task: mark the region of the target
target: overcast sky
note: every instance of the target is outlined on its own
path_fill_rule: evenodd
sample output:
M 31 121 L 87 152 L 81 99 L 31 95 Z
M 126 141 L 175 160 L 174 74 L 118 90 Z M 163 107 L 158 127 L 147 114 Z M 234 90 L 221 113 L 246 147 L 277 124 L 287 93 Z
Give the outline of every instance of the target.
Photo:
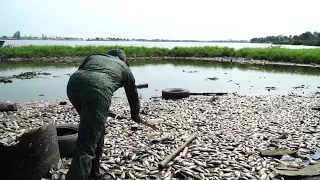
M 0 36 L 6 35 L 11 37 L 15 31 L 20 30 L 22 35 L 40 36 L 44 34 L 48 36 L 61 36 L 90 38 L 99 37 L 140 38 L 152 39 L 156 38 L 173 39 L 223 40 L 222 39 L 250 40 L 250 38 L 271 35 L 293 35 L 300 34 L 306 31 L 320 31 L 319 0 L 218 0 L 111 0 L 1 0 L 0 31 Z

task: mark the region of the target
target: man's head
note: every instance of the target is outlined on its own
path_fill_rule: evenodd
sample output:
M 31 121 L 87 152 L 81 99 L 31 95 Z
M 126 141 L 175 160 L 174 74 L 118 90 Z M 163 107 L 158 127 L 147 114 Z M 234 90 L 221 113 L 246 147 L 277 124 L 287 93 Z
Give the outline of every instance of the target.
M 118 58 L 125 62 L 127 63 L 126 55 L 125 55 L 124 51 L 123 51 L 119 49 L 113 49 L 109 51 L 108 54 L 108 55 L 120 57 Z

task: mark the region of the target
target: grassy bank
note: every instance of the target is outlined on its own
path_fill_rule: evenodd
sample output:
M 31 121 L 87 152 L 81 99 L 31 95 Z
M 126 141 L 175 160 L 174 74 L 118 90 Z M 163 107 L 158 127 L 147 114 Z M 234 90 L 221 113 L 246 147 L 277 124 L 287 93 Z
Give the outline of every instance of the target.
M 0 58 L 21 58 L 44 57 L 65 57 L 86 56 L 95 53 L 106 53 L 108 50 L 116 48 L 123 49 L 128 57 L 239 57 L 260 60 L 264 60 L 280 62 L 307 63 L 315 63 L 320 64 L 320 49 L 289 49 L 277 47 L 263 48 L 244 48 L 237 50 L 233 48 L 225 47 L 214 47 L 210 46 L 196 47 L 176 47 L 171 49 L 165 48 L 158 48 L 154 47 L 150 48 L 146 47 L 128 46 L 78 46 L 74 47 L 70 46 L 36 46 L 30 45 L 28 46 L 23 46 L 11 48 L 0 48 Z

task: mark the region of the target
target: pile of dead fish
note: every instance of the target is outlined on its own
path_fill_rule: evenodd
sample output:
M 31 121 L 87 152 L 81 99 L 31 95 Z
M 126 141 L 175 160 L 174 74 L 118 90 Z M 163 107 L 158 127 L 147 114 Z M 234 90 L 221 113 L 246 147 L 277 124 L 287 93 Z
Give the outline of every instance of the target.
M 0 77 L 0 83 L 12 83 L 13 81 L 8 77 Z
M 18 143 L 17 139 L 23 134 L 29 131 L 40 127 L 45 124 L 53 121 L 57 123 L 65 122 L 70 123 L 78 123 L 73 120 L 78 120 L 78 118 L 74 118 L 69 120 L 70 121 L 66 120 L 65 116 L 70 116 L 70 112 L 73 112 L 73 107 L 70 106 L 66 107 L 61 107 L 58 102 L 54 101 L 50 102 L 40 101 L 29 101 L 25 102 L 8 102 L 2 104 L 11 104 L 16 105 L 16 110 L 12 110 L 8 111 L 0 112 L 0 144 L 7 146 L 11 146 Z M 73 114 L 76 116 L 78 114 Z
M 23 72 L 17 75 L 13 75 L 14 78 L 25 79 L 29 79 L 37 77 L 39 75 L 51 75 L 51 73 L 43 72 L 37 72 L 33 71 L 31 72 Z
M 114 178 L 125 179 L 182 179 L 186 177 L 197 179 L 282 179 L 274 170 L 279 165 L 289 165 L 283 160 L 288 160 L 295 154 L 299 157 L 311 157 L 319 147 L 318 139 L 320 138 L 319 111 L 313 108 L 318 105 L 320 95 L 302 96 L 242 96 L 234 94 L 216 97 L 191 97 L 181 100 L 163 100 L 159 98 L 141 102 L 141 114 L 142 118 L 157 126 L 160 130 L 156 131 L 142 125 L 138 125 L 130 120 L 130 109 L 126 99 L 113 99 L 110 110 L 116 114 L 125 118 L 109 117 L 106 131 L 104 153 L 101 166 L 103 170 L 110 173 Z M 24 102 L 18 105 L 23 109 L 12 113 L 0 113 L 2 127 L 1 141 L 12 141 L 15 132 L 19 134 L 25 129 L 43 124 L 48 120 L 53 119 L 58 123 L 79 123 L 79 116 L 69 102 L 65 105 L 59 105 L 59 101 L 42 102 Z M 197 137 L 171 161 L 162 170 L 158 168 L 160 163 L 168 157 L 188 139 L 193 133 L 197 133 Z M 278 152 L 279 148 L 286 151 L 277 158 L 273 155 L 268 156 L 268 151 Z M 9 132 L 6 125 L 10 121 L 13 125 Z
M 44 76 L 51 75 L 51 73 L 45 72 L 37 72 L 33 71 L 31 72 L 22 72 L 19 74 L 11 76 L 1 77 L 0 78 L 0 83 L 11 83 L 13 82 L 12 79 L 28 79 L 37 78 L 41 76 L 42 75 L 46 75 Z

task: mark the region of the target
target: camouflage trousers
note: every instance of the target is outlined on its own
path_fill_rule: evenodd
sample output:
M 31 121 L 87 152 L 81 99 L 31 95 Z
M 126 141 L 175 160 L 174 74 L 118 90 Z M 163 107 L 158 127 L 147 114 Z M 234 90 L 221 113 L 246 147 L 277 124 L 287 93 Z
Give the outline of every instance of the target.
M 108 112 L 110 104 L 101 94 L 95 91 L 87 92 L 82 91 L 80 92 L 76 92 L 68 91 L 67 93 L 70 101 L 80 115 L 80 122 L 79 127 L 78 138 L 76 142 L 76 148 L 73 154 L 73 159 L 69 170 L 67 176 L 67 180 L 86 180 L 93 179 L 96 172 L 99 172 L 100 162 L 101 157 L 102 157 L 104 141 L 105 130 L 105 126 L 108 115 Z

